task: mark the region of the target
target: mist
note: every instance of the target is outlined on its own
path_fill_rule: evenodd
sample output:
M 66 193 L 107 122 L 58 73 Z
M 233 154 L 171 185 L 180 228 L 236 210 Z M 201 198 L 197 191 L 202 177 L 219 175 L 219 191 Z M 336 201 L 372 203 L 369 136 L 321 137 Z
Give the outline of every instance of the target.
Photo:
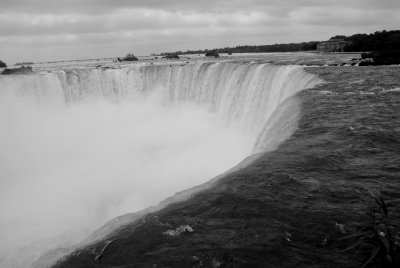
M 232 125 L 228 127 L 221 123 L 217 115 L 209 113 L 202 107 L 187 103 L 169 105 L 160 103 L 157 98 L 143 99 L 128 98 L 122 101 L 110 101 L 99 97 L 70 103 L 61 102 L 55 98 L 39 99 L 32 96 L 19 96 L 2 94 L 0 98 L 0 211 L 1 215 L 0 222 L 0 260 L 17 249 L 55 239 L 58 245 L 65 243 L 75 243 L 84 238 L 107 221 L 118 215 L 139 210 L 154 205 L 177 192 L 202 183 L 234 166 L 250 153 L 254 142 L 254 135 Z

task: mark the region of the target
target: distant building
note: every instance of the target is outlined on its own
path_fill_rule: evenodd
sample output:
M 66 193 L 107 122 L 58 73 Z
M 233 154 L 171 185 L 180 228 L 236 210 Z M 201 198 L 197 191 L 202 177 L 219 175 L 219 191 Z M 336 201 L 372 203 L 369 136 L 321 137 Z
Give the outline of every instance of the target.
M 317 44 L 317 50 L 323 52 L 343 52 L 346 45 L 350 43 L 349 41 L 345 41 L 344 39 L 330 39 L 330 40 L 323 42 Z

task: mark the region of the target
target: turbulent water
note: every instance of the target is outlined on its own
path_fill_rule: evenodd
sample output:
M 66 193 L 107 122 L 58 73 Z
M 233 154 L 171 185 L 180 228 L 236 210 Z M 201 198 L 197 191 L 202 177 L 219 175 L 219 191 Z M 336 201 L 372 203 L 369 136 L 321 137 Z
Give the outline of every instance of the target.
M 305 71 L 299 66 L 277 66 L 264 63 L 234 62 L 229 61 L 209 62 L 205 61 L 185 64 L 143 64 L 117 68 L 56 69 L 29 75 L 0 76 L 0 122 L 2 129 L 0 136 L 0 194 L 0 211 L 2 215 L 0 222 L 0 234 L 4 242 L 0 247 L 0 261 L 6 266 L 25 267 L 48 249 L 77 242 L 108 220 L 121 214 L 138 210 L 157 203 L 174 193 L 202 183 L 230 168 L 252 153 L 274 149 L 296 129 L 300 108 L 299 99 L 292 97 L 300 90 L 314 86 L 322 82 L 318 77 Z
M 359 244 L 356 240 L 343 238 L 364 231 L 366 226 L 370 226 L 369 241 L 379 244 L 383 236 L 394 244 L 393 260 L 398 262 L 400 239 L 398 227 L 400 223 L 400 112 L 400 87 L 399 66 L 379 66 L 369 67 L 347 66 L 315 66 L 303 69 L 321 78 L 326 82 L 300 92 L 295 97 L 301 101 L 301 110 L 297 130 L 274 150 L 259 154 L 257 158 L 246 166 L 225 174 L 216 183 L 185 200 L 145 215 L 134 218 L 113 233 L 89 244 L 81 245 L 70 251 L 62 249 L 54 250 L 47 258 L 67 254 L 66 258 L 56 264 L 56 268 L 112 266 L 162 267 L 166 266 L 181 267 L 203 266 L 212 268 L 216 263 L 229 267 L 264 267 L 266 263 L 273 267 L 360 267 L 373 252 L 369 244 L 365 244 L 355 251 L 347 251 L 343 249 Z M 268 135 L 277 133 L 275 129 L 293 115 L 293 97 L 279 105 L 262 132 Z M 380 192 L 387 205 L 387 215 L 373 197 Z M 383 218 L 388 229 L 383 228 L 379 236 L 375 236 L 376 221 Z M 372 265 L 379 265 L 388 260 L 383 253 Z M 188 226 L 193 229 L 179 235 L 170 235 Z M 115 219 L 107 225 L 124 220 L 126 216 Z M 38 262 L 38 268 L 45 262 Z
M 214 62 L 201 62 L 184 65 L 155 65 L 135 66 L 130 68 L 106 69 L 99 68 L 51 72 L 33 76 L 3 77 L 1 83 L 7 89 L 20 96 L 32 95 L 39 99 L 57 99 L 63 102 L 67 102 L 97 98 L 104 98 L 112 101 L 116 101 L 128 98 L 140 98 L 155 99 L 162 103 L 174 104 L 186 101 L 203 106 L 210 112 L 218 114 L 225 124 L 236 124 L 243 128 L 257 132 L 263 127 L 266 121 L 283 100 L 300 90 L 316 84 L 321 81 L 314 76 L 305 72 L 299 66 L 278 66 L 267 64 L 250 63 Z

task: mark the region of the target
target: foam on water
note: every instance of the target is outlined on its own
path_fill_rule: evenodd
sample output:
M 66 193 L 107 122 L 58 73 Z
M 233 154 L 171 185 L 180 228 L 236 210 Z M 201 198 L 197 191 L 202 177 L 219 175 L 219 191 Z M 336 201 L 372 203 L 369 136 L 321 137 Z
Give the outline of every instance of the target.
M 198 62 L 182 65 L 138 65 L 127 68 L 105 69 L 58 70 L 34 75 L 0 76 L 0 122 L 2 129 L 0 136 L 0 212 L 0 234 L 4 241 L 0 247 L 0 262 L 4 266 L 27 267 L 44 252 L 52 247 L 65 246 L 78 242 L 109 219 L 121 214 L 138 210 L 157 203 L 176 192 L 200 184 L 232 167 L 251 153 L 274 149 L 295 130 L 300 103 L 289 98 L 302 89 L 316 85 L 322 81 L 297 66 L 275 66 L 266 64 L 222 62 Z

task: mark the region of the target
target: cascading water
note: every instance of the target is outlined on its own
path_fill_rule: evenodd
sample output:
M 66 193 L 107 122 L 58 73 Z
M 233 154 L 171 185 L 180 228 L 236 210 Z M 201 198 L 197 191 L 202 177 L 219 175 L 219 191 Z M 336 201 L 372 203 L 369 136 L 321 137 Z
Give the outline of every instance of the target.
M 218 114 L 222 118 L 222 123 L 239 125 L 243 128 L 259 133 L 267 120 L 279 105 L 283 101 L 300 90 L 314 85 L 321 82 L 316 76 L 306 73 L 300 66 L 278 66 L 267 64 L 220 62 L 201 62 L 184 65 L 148 65 L 117 69 L 89 69 L 65 71 L 57 71 L 33 76 L 3 77 L 1 82 L 18 95 L 33 95 L 40 99 L 57 98 L 63 102 L 68 102 L 96 97 L 100 97 L 114 101 L 129 97 L 144 97 L 157 98 L 160 102 L 172 104 L 187 101 L 206 107 L 210 112 Z
M 297 66 L 278 66 L 256 63 L 212 62 L 197 62 L 186 64 L 137 65 L 125 68 L 102 68 L 71 70 L 57 70 L 22 76 L 0 76 L 0 95 L 1 109 L 0 122 L 4 128 L 0 136 L 1 154 L 0 185 L 1 189 L 0 206 L 1 213 L 0 228 L 1 237 L 6 237 L 7 243 L 0 247 L 0 264 L 25 267 L 39 257 L 42 252 L 67 242 L 75 243 L 85 237 L 92 230 L 117 215 L 141 209 L 159 202 L 173 193 L 199 184 L 223 172 L 251 153 L 274 149 L 295 130 L 299 103 L 290 97 L 300 90 L 317 84 L 322 81 Z M 16 247 L 29 246 L 18 251 L 19 263 L 15 262 L 16 255 L 10 254 Z M 29 256 L 24 259 L 20 254 Z

